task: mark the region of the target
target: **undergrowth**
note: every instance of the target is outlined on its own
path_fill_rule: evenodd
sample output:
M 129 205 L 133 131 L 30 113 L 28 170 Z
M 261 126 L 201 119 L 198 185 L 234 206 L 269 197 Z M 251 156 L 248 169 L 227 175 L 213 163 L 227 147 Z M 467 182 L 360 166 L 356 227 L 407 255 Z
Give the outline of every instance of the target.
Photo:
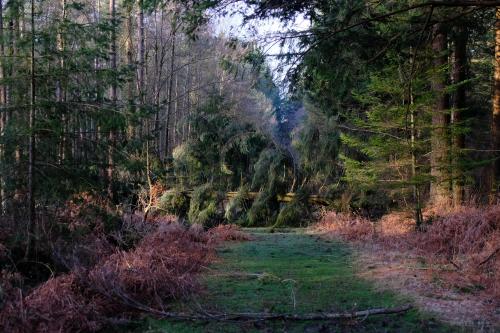
M 423 231 L 416 231 L 412 218 L 400 213 L 386 215 L 381 220 L 374 222 L 361 217 L 331 212 L 327 212 L 315 227 L 316 230 L 335 236 L 348 241 L 377 243 L 388 249 L 394 249 L 423 257 L 436 267 L 454 267 L 442 272 L 441 277 L 452 285 L 461 288 L 472 286 L 486 298 L 500 305 L 500 236 L 500 205 L 484 207 L 463 206 L 452 210 L 426 212 L 427 222 Z
M 187 228 L 177 223 L 174 217 L 154 213 L 145 220 L 142 214 L 122 214 L 102 199 L 86 194 L 68 202 L 65 210 L 55 212 L 52 217 L 38 218 L 37 225 L 40 230 L 33 257 L 21 259 L 23 243 L 18 244 L 6 236 L 6 232 L 13 230 L 10 224 L 2 224 L 0 244 L 0 332 L 93 332 L 125 323 L 144 313 L 158 313 L 167 308 L 171 302 L 188 298 L 199 290 L 198 273 L 215 258 L 214 246 L 224 241 L 249 239 L 247 235 L 238 228 L 230 225 L 217 227 L 207 231 L 197 223 Z M 29 272 L 19 270 L 23 262 L 30 267 L 49 272 L 34 279 Z

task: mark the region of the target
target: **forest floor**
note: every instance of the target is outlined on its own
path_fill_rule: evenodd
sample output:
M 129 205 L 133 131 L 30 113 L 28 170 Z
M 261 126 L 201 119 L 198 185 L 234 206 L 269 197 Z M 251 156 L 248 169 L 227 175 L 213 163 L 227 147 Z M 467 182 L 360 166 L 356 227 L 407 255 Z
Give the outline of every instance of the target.
M 254 240 L 246 242 L 226 244 L 218 249 L 219 260 L 209 268 L 202 281 L 205 290 L 191 301 L 176 305 L 176 311 L 188 313 L 196 309 L 200 310 L 233 313 L 238 312 L 305 313 L 338 312 L 400 306 L 412 302 L 409 298 L 400 296 L 377 287 L 369 281 L 359 277 L 358 262 L 349 247 L 337 241 L 321 239 L 318 235 L 308 233 L 299 229 L 270 233 L 265 229 L 257 230 L 251 231 Z M 468 330 L 443 324 L 432 315 L 413 309 L 403 314 L 373 316 L 361 319 L 338 322 L 285 322 L 281 321 L 269 322 L 185 322 L 166 320 L 148 319 L 138 330 L 142 332 L 320 332 L 463 332 Z
M 474 331 L 481 332 L 500 331 L 500 309 L 494 308 L 492 304 L 487 304 L 479 292 L 480 288 L 475 286 L 465 287 L 459 287 L 449 283 L 442 276 L 447 273 L 446 269 L 435 267 L 423 257 L 416 257 L 404 251 L 382 248 L 377 244 L 368 242 L 363 244 L 354 244 L 358 266 L 358 276 L 373 282 L 380 290 L 390 290 L 399 294 L 409 296 L 419 308 L 434 314 L 443 321 L 457 325 L 474 327 Z

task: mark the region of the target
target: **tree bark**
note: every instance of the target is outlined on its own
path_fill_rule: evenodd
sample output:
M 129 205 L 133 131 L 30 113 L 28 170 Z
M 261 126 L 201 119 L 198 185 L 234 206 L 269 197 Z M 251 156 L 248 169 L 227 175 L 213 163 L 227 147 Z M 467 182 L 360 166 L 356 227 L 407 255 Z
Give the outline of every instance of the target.
M 447 47 L 447 34 L 442 24 L 437 24 L 434 29 L 434 38 L 432 44 L 432 48 L 435 57 L 434 64 L 434 69 L 435 73 L 432 82 L 432 89 L 437 97 L 432 115 L 432 124 L 431 145 L 432 149 L 431 158 L 431 176 L 434 178 L 431 184 L 430 197 L 432 203 L 438 206 L 450 204 L 450 189 L 449 160 L 449 126 L 450 122 L 449 107 L 449 100 L 445 90 L 446 86 L 446 75 L 444 69 L 448 62 Z
M 64 111 L 61 117 L 61 123 L 64 128 L 63 133 L 61 139 L 59 157 L 59 163 L 62 164 L 66 158 L 67 146 L 67 140 L 66 136 L 67 130 L 67 116 Z M 64 67 L 65 69 L 64 55 L 62 55 L 64 48 L 64 38 L 63 33 L 60 28 L 58 32 L 57 39 L 57 48 L 61 55 L 59 59 L 59 64 L 61 72 L 61 77 L 63 77 Z M 56 101 L 59 107 L 65 102 L 63 84 L 60 78 L 56 83 Z M 61 0 L 61 20 L 65 20 L 66 12 L 66 0 Z
M 500 160 L 499 156 L 500 144 L 500 7 L 497 7 L 496 11 L 495 34 L 495 50 L 494 73 L 494 86 L 492 104 L 493 102 L 492 111 L 491 136 L 492 149 L 496 158 L 490 165 L 490 170 L 491 177 L 489 189 L 491 189 L 490 196 L 490 203 L 495 203 L 498 199 L 498 184 L 500 177 Z
M 154 81 L 154 101 L 155 108 L 154 127 L 155 149 L 157 153 L 158 158 L 161 158 L 162 154 L 162 147 L 160 119 L 161 104 L 160 100 L 161 92 L 161 86 L 162 76 L 164 61 L 164 46 L 160 47 L 162 35 L 164 14 L 163 10 L 161 10 L 161 17 L 160 22 L 158 25 L 157 13 L 156 9 L 154 13 L 155 31 L 154 54 L 155 79 Z
M 5 213 L 5 206 L 6 194 L 5 190 L 6 184 L 4 173 L 5 163 L 4 157 L 5 153 L 4 145 L 2 143 L 0 146 L 0 210 L 0 216 Z M 5 132 L 5 128 L 7 124 L 6 113 L 6 106 L 7 102 L 6 89 L 5 83 L 1 82 L 0 87 L 0 138 L 4 139 Z M 0 69 L 0 80 L 5 80 L 5 68 L 4 64 L 5 60 L 4 27 L 3 18 L 3 0 L 0 0 Z
M 186 76 L 183 95 L 184 95 L 185 102 L 184 100 L 183 125 L 183 129 L 182 138 L 183 142 L 187 141 L 188 139 L 188 124 L 189 122 L 187 118 L 189 117 L 190 107 L 190 96 L 189 92 L 191 89 L 191 72 L 190 70 L 191 68 L 189 64 L 186 67 Z
M 139 102 L 141 107 L 143 107 L 145 100 L 144 101 L 145 94 L 144 87 L 145 73 L 144 69 L 145 63 L 145 44 L 144 21 L 144 17 L 143 0 L 139 0 L 138 7 L 138 12 L 139 10 L 137 21 L 138 29 L 138 72 L 137 89 L 139 96 Z M 139 126 L 138 136 L 141 137 L 143 124 L 141 123 Z
M 174 13 L 172 26 L 171 41 L 170 67 L 168 90 L 167 99 L 167 104 L 165 129 L 165 160 L 168 160 L 170 153 L 171 148 L 169 142 L 170 138 L 169 135 L 169 129 L 172 107 L 172 98 L 174 78 L 175 56 L 177 24 L 176 21 L 177 17 L 177 13 Z
M 458 206 L 463 203 L 464 195 L 464 172 L 461 161 L 463 157 L 462 153 L 465 146 L 465 136 L 463 132 L 463 113 L 466 107 L 466 86 L 462 83 L 466 80 L 467 66 L 467 45 L 468 33 L 465 27 L 459 26 L 457 29 L 454 44 L 453 76 L 452 74 L 453 84 L 458 85 L 455 92 L 453 118 L 453 125 L 457 133 L 453 137 L 453 188 L 453 202 L 454 206 Z
M 110 66 L 113 72 L 113 77 L 109 93 L 113 111 L 113 112 L 117 111 L 115 110 L 117 99 L 117 82 L 115 77 L 117 70 L 117 60 L 116 31 L 116 7 L 115 0 L 109 0 L 109 12 L 112 25 L 111 35 L 110 56 Z M 114 152 L 116 140 L 116 133 L 114 125 L 111 125 L 109 132 L 108 153 L 108 165 L 107 176 L 108 188 L 107 190 L 109 198 L 113 199 L 113 187 L 114 163 Z
M 178 114 L 179 104 L 178 97 L 179 93 L 178 84 L 179 79 L 177 74 L 175 74 L 175 86 L 174 93 L 175 91 L 174 104 L 174 108 L 173 117 L 174 115 L 173 124 L 173 133 L 172 144 L 173 142 L 172 149 L 173 149 L 177 146 L 178 142 L 178 132 L 177 128 L 178 124 Z
M 36 95 L 35 88 L 36 90 L 35 73 L 35 0 L 31 0 L 31 40 L 30 73 L 30 99 L 29 122 L 29 132 L 28 157 L 28 212 L 29 216 L 28 221 L 28 230 L 27 245 L 25 257 L 29 257 L 32 244 L 32 237 L 36 228 L 35 223 L 35 188 L 34 184 L 35 154 L 36 150 L 35 143 L 35 129 Z
M 134 64 L 133 49 L 133 3 L 129 3 L 131 4 L 127 4 L 127 27 L 126 48 L 127 64 L 131 69 Z M 127 132 L 127 140 L 131 140 L 134 138 L 135 126 L 133 115 L 135 108 L 134 85 L 133 79 L 128 81 L 127 86 L 127 96 L 129 108 L 129 116 Z

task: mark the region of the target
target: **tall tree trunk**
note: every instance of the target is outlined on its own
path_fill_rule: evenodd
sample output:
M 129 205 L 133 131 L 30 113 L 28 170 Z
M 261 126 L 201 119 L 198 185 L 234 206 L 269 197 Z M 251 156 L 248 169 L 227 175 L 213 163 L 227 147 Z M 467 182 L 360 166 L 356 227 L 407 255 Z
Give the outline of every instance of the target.
M 7 47 L 7 56 L 14 58 L 18 53 L 16 43 L 18 35 L 18 13 L 14 16 L 11 12 L 8 24 L 8 34 L 7 38 L 8 42 Z M 14 153 L 18 150 L 19 144 L 17 144 L 4 146 L 4 154 L 3 158 L 5 165 L 13 165 L 14 161 Z M 3 174 L 3 178 L 6 186 L 21 173 L 18 168 L 15 169 Z M 8 213 L 12 205 L 12 200 L 15 196 L 16 191 L 13 193 L 4 192 L 4 210 Z M 12 91 L 9 86 L 5 86 L 5 101 L 7 105 L 11 105 L 13 100 L 12 95 Z M 12 118 L 13 110 L 9 106 L 4 113 L 5 117 L 4 126 L 8 126 Z M 6 69 L 7 73 L 4 73 L 6 77 L 12 77 L 16 76 L 14 67 L 11 63 Z M 11 11 L 12 11 L 12 8 L 7 8 Z
M 172 26 L 171 41 L 170 67 L 167 99 L 167 103 L 165 131 L 165 155 L 167 161 L 170 154 L 170 150 L 171 148 L 169 142 L 170 139 L 169 134 L 169 129 L 172 107 L 172 98 L 174 78 L 175 58 L 176 41 L 177 25 L 177 15 L 178 14 L 174 13 Z
M 31 36 L 30 77 L 30 99 L 29 122 L 29 127 L 30 135 L 29 133 L 28 158 L 28 211 L 29 215 L 28 224 L 28 229 L 27 246 L 25 256 L 29 256 L 32 244 L 32 237 L 34 236 L 34 232 L 36 228 L 35 223 L 35 197 L 34 199 L 35 191 L 34 185 L 35 155 L 36 150 L 35 143 L 35 126 L 36 98 L 35 67 L 35 0 L 31 0 Z
M 145 44 L 144 21 L 144 9 L 143 0 L 139 0 L 138 8 L 139 12 L 138 17 L 138 63 L 138 72 L 137 89 L 139 96 L 139 102 L 141 107 L 143 107 L 145 103 L 145 89 L 144 91 L 145 73 L 144 69 L 145 63 Z M 140 138 L 142 135 L 142 122 L 139 126 L 139 130 L 138 134 Z
M 410 138 L 411 160 L 411 173 L 412 179 L 416 179 L 419 173 L 419 169 L 417 164 L 416 143 L 417 136 L 418 134 L 416 126 L 416 115 L 414 106 L 414 98 L 413 87 L 411 83 L 410 83 L 408 91 L 408 108 L 410 116 Z M 413 186 L 413 198 L 415 202 L 415 210 L 414 208 L 415 215 L 416 229 L 420 231 L 422 227 L 423 222 L 421 193 L 419 184 L 415 183 Z M 414 68 L 415 54 L 410 59 L 411 68 Z M 410 49 L 410 54 L 412 53 L 412 49 Z
M 61 139 L 59 157 L 59 163 L 63 164 L 66 157 L 67 147 L 67 137 L 66 139 L 67 131 L 66 125 L 67 121 L 66 108 L 64 108 L 64 112 L 62 113 L 61 118 L 61 123 L 64 128 Z M 60 26 L 57 37 L 57 48 L 61 55 L 59 61 L 59 65 L 61 72 L 61 78 L 64 77 L 64 70 L 65 66 L 64 55 L 64 38 L 63 33 Z M 56 83 L 56 101 L 61 110 L 65 100 L 65 93 L 63 87 L 62 79 L 58 79 Z M 61 17 L 62 23 L 66 18 L 66 0 L 61 0 Z
M 173 136 L 172 140 L 173 144 L 172 149 L 176 147 L 178 143 L 178 130 L 177 128 L 179 103 L 178 98 L 179 93 L 178 84 L 178 76 L 179 75 L 175 74 L 175 86 L 174 93 L 175 91 L 174 104 L 174 108 L 173 117 L 174 115 L 173 124 Z
M 113 117 L 115 111 L 117 99 L 117 81 L 115 76 L 117 72 L 117 44 L 116 40 L 117 36 L 116 31 L 116 7 L 115 0 L 109 0 L 109 12 L 112 25 L 111 35 L 110 56 L 110 66 L 113 71 L 112 76 L 113 77 L 110 89 L 109 96 L 111 101 L 113 112 Z M 108 196 L 113 200 L 113 191 L 114 159 L 114 151 L 116 143 L 116 132 L 113 124 L 111 126 L 109 131 L 108 154 L 108 168 L 107 172 L 108 192 Z
M 161 21 L 159 25 L 157 16 L 158 12 L 155 9 L 154 16 L 155 29 L 154 52 L 154 66 L 155 70 L 154 89 L 154 100 L 153 100 L 155 108 L 154 127 L 155 149 L 157 153 L 157 157 L 161 159 L 162 153 L 161 129 L 160 126 L 160 111 L 161 109 L 160 104 L 161 86 L 163 66 L 163 58 L 160 54 L 160 39 L 162 36 L 163 20 L 164 14 L 162 9 L 161 12 Z M 160 25 L 160 33 L 158 30 Z
M 100 77 L 101 65 L 102 67 L 100 55 L 96 55 L 94 59 L 94 65 L 95 83 L 96 87 L 95 92 L 95 105 L 101 105 L 103 101 L 104 93 L 104 88 Z M 95 131 L 94 136 L 95 143 L 99 144 L 99 143 L 103 142 L 103 126 L 101 120 L 92 117 L 93 121 L 93 127 Z M 101 0 L 96 0 L 95 7 L 94 17 L 96 26 L 100 26 L 102 13 L 102 5 Z M 105 163 L 102 163 L 103 166 L 99 168 L 99 179 L 107 179 L 107 167 L 105 167 Z M 99 28 L 98 33 L 99 35 L 104 32 Z M 93 146 L 97 148 L 96 144 Z
M 2 142 L 0 145 L 0 216 L 5 213 L 5 207 L 6 193 L 5 189 L 6 185 L 5 176 L 5 154 L 4 143 Z M 7 91 L 6 86 L 3 81 L 0 85 L 0 139 L 3 141 L 5 133 L 5 128 L 7 125 L 6 109 L 7 103 Z M 4 39 L 3 4 L 3 0 L 0 0 L 0 62 L 0 80 L 5 80 L 5 48 Z
M 191 106 L 192 108 L 191 101 L 191 94 L 190 92 L 192 88 L 192 81 L 191 68 L 189 65 L 187 68 L 187 79 L 188 83 L 186 86 L 186 95 L 187 99 L 186 106 L 186 115 L 188 119 L 191 117 Z M 190 139 L 191 135 L 191 121 L 187 121 L 186 137 L 185 139 L 186 141 Z M 195 64 L 195 68 L 197 67 Z M 196 75 L 196 70 L 195 73 Z
M 454 85 L 458 85 L 455 93 L 453 119 L 453 125 L 457 132 L 453 137 L 453 202 L 454 206 L 458 206 L 463 203 L 464 195 L 464 174 L 461 160 L 463 156 L 462 152 L 465 147 L 465 136 L 463 133 L 463 113 L 466 107 L 466 86 L 462 83 L 466 80 L 467 60 L 467 45 L 468 33 L 465 27 L 459 26 L 456 32 L 457 34 L 454 43 L 454 50 L 453 73 L 452 77 Z
M 127 31 L 126 46 L 127 64 L 130 68 L 134 65 L 133 48 L 133 22 L 132 18 L 133 8 L 133 3 L 127 4 Z M 127 96 L 129 107 L 129 118 L 127 132 L 127 140 L 130 140 L 134 138 L 135 124 L 133 114 L 135 110 L 134 85 L 133 80 L 130 80 L 127 85 Z
M 494 82 L 493 101 L 492 114 L 491 135 L 492 149 L 496 157 L 490 166 L 491 182 L 490 186 L 491 190 L 490 197 L 490 203 L 494 203 L 497 201 L 499 181 L 500 179 L 500 159 L 499 155 L 500 147 L 500 7 L 497 7 L 496 11 L 495 34 L 495 50 L 494 73 Z
M 30 67 L 30 57 L 23 54 L 22 53 L 19 46 L 19 41 L 24 40 L 25 30 L 25 12 L 23 3 L 20 5 L 15 3 L 12 5 L 17 6 L 15 16 L 13 19 L 12 32 L 12 54 L 13 58 L 21 56 L 25 57 L 27 60 L 27 66 Z M 14 164 L 17 169 L 13 172 L 15 181 L 19 182 L 26 177 L 28 170 L 25 169 L 22 164 L 22 157 L 24 154 L 24 142 L 17 140 L 14 149 Z M 23 195 L 22 188 L 17 185 L 15 191 L 13 198 L 16 204 L 26 199 Z M 10 112 L 9 118 L 14 119 L 16 116 L 20 118 L 24 116 L 20 114 L 20 110 L 14 110 Z M 18 94 L 11 94 L 13 104 L 16 103 L 20 103 Z M 11 76 L 14 77 L 20 73 L 19 68 L 14 68 Z
M 182 124 L 182 138 L 183 142 L 187 141 L 187 133 L 188 133 L 187 129 L 188 117 L 190 106 L 190 96 L 189 92 L 190 88 L 190 66 L 189 63 L 186 67 L 186 76 L 184 84 L 184 89 L 183 93 L 184 99 L 183 107 Z
M 437 24 L 434 29 L 434 38 L 432 44 L 432 48 L 435 56 L 434 65 L 435 74 L 432 81 L 432 89 L 437 97 L 432 115 L 432 126 L 431 145 L 432 149 L 431 158 L 431 174 L 434 178 L 431 184 L 431 202 L 435 205 L 449 205 L 451 197 L 450 194 L 449 156 L 449 126 L 450 122 L 449 107 L 449 100 L 445 90 L 447 74 L 443 71 L 448 62 L 447 47 L 447 36 L 446 32 L 441 24 Z

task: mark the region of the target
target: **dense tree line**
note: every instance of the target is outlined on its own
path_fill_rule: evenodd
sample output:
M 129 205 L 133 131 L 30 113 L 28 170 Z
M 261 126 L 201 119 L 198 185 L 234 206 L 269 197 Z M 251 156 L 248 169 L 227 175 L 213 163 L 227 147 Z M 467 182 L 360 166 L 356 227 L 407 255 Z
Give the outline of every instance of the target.
M 282 210 L 275 197 L 292 190 L 304 194 L 314 192 L 331 199 L 337 207 L 377 216 L 392 207 L 413 206 L 418 224 L 422 223 L 421 209 L 425 205 L 459 205 L 467 201 L 494 202 L 498 195 L 498 70 L 498 23 L 496 1 L 378 1 L 243 1 L 249 8 L 245 21 L 272 18 L 287 22 L 302 14 L 312 23 L 308 29 L 283 31 L 274 36 L 273 42 L 293 40 L 299 49 L 279 55 L 282 61 L 291 63 L 285 95 L 274 82 L 264 54 L 254 43 L 215 36 L 207 23 L 212 15 L 226 11 L 235 1 L 61 1 L 26 2 L 13 0 L 2 3 L 0 93 L 2 106 L 1 129 L 1 202 L 4 215 L 28 212 L 28 220 L 34 221 L 36 207 L 47 207 L 81 190 L 99 190 L 115 201 L 137 206 L 137 196 L 158 182 L 182 192 L 209 185 L 215 192 L 233 190 L 261 193 L 248 212 L 255 223 L 274 223 Z
M 388 208 L 409 205 L 415 208 L 418 223 L 422 222 L 421 207 L 428 203 L 435 205 L 460 205 L 466 202 L 496 202 L 498 195 L 499 158 L 498 119 L 498 5 L 497 1 L 301 1 L 245 1 L 254 9 L 248 13 L 246 20 L 276 18 L 288 23 L 301 13 L 311 20 L 311 27 L 303 31 L 288 30 L 278 36 L 285 44 L 288 39 L 298 41 L 301 46 L 298 51 L 282 55 L 282 59 L 299 65 L 290 72 L 291 99 L 304 101 L 307 117 L 294 141 L 301 154 L 303 177 L 313 188 L 333 197 L 343 197 L 337 205 L 376 216 Z M 195 0 L 195 11 L 199 15 L 208 2 Z M 231 1 L 215 1 L 215 6 L 227 6 Z
M 165 2 L 98 0 L 73 1 L 65 0 L 32 2 L 10 0 L 0 2 L 0 108 L 0 215 L 19 220 L 19 233 L 36 237 L 36 220 L 58 207 L 64 207 L 64 201 L 76 193 L 89 192 L 105 196 L 126 211 L 140 209 L 153 184 L 162 183 L 170 187 L 182 183 L 188 186 L 201 185 L 208 181 L 222 184 L 217 175 L 221 169 L 232 179 L 247 177 L 253 153 L 251 133 L 255 133 L 257 146 L 273 145 L 273 105 L 264 86 L 277 89 L 266 75 L 266 68 L 255 44 L 216 35 L 208 24 L 191 31 L 187 10 L 183 3 Z M 238 154 L 233 147 L 222 148 L 221 144 L 250 146 L 240 161 L 230 155 Z M 221 134 L 219 142 L 205 132 L 216 129 L 229 131 Z M 174 156 L 202 159 L 190 160 L 197 165 L 184 165 L 185 159 L 176 160 Z M 237 163 L 241 170 L 233 172 L 225 167 L 229 163 Z M 225 155 L 212 159 L 210 154 L 222 150 Z M 187 169 L 186 179 L 200 178 L 196 184 L 183 179 Z M 202 177 L 195 171 L 204 167 Z M 210 108 L 218 110 L 216 115 L 209 112 Z
M 90 175 L 96 175 L 95 180 L 112 182 L 115 174 L 130 172 L 132 182 L 137 172 L 143 172 L 143 168 L 134 164 L 141 160 L 146 141 L 150 141 L 151 154 L 163 163 L 171 159 L 173 148 L 193 135 L 186 117 L 213 95 L 223 95 L 231 111 L 242 110 L 253 122 L 259 114 L 250 110 L 249 104 L 266 99 L 253 90 L 252 68 L 241 68 L 239 74 L 231 67 L 247 52 L 245 47 L 208 33 L 200 35 L 194 40 L 185 34 L 181 23 L 174 19 L 180 9 L 171 4 L 151 8 L 128 2 L 118 8 L 116 4 L 99 1 L 86 3 L 58 1 L 35 3 L 33 32 L 30 26 L 30 7 L 23 1 L 10 1 L 2 7 L 3 13 L 2 65 L 3 70 L 2 93 L 4 97 L 2 115 L 2 155 L 4 159 L 2 177 L 2 206 L 5 211 L 16 198 L 26 192 L 21 179 L 26 179 L 28 147 L 25 136 L 34 136 L 37 155 L 33 162 L 41 162 L 36 166 L 40 191 L 44 186 L 43 181 L 54 175 L 66 173 L 71 184 L 66 184 L 56 177 L 51 187 L 56 197 L 61 191 L 74 191 L 75 186 L 87 187 Z M 34 78 L 34 107 L 36 115 L 30 124 L 30 77 L 32 70 Z M 35 54 L 32 60 L 32 40 Z M 12 163 L 20 166 L 12 168 Z

